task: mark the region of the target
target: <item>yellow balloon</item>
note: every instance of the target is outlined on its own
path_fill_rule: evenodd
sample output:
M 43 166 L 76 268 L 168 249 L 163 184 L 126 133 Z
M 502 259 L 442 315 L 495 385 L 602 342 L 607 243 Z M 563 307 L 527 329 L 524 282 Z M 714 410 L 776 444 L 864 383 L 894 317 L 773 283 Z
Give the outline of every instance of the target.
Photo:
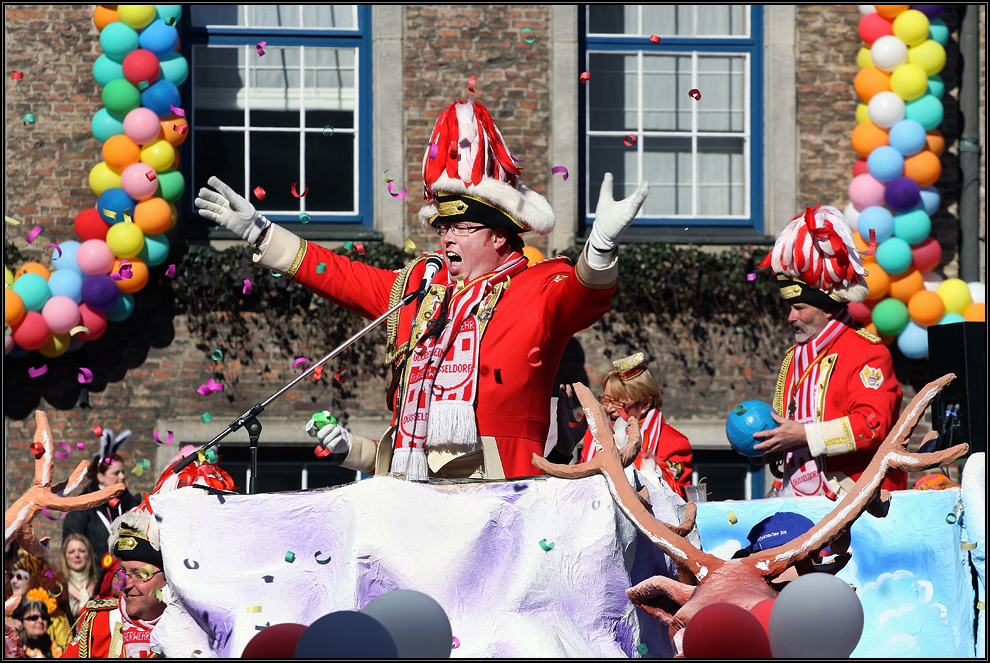
M 10 269 L 5 266 L 4 269 L 4 275 L 5 287 L 9 287 L 13 284 L 14 276 Z
M 108 189 L 121 187 L 121 178 L 120 174 L 113 171 L 106 163 L 101 161 L 92 168 L 89 175 L 89 184 L 93 192 L 97 197 Z
M 171 231 L 175 226 L 177 222 L 178 216 L 177 210 L 174 203 L 170 203 L 172 217 L 169 225 L 165 232 Z
M 161 172 L 170 169 L 175 159 L 175 151 L 173 146 L 166 140 L 157 140 L 142 147 L 141 152 L 140 161 L 152 167 L 156 172 Z
M 864 122 L 869 121 L 868 109 L 868 105 L 865 103 L 858 103 L 855 113 L 855 118 L 858 125 Z
M 136 224 L 123 222 L 113 224 L 108 231 L 106 239 L 107 246 L 117 258 L 135 258 L 144 246 L 144 233 Z
M 928 37 L 930 28 L 930 23 L 928 17 L 920 11 L 914 9 L 910 9 L 900 14 L 894 19 L 892 27 L 894 35 L 910 47 L 918 45 L 925 41 Z
M 862 69 L 873 65 L 870 48 L 865 46 L 860 48 L 856 60 L 858 69 Z
M 905 101 L 911 101 L 919 98 L 924 95 L 928 88 L 928 75 L 921 66 L 909 62 L 898 67 L 891 75 L 890 82 L 891 90 Z
M 933 76 L 937 74 L 944 68 L 946 60 L 946 53 L 944 48 L 934 40 L 928 39 L 919 45 L 909 48 L 908 55 L 908 60 L 909 64 L 915 64 L 925 71 L 926 76 Z
M 69 333 L 56 334 L 52 333 L 49 337 L 47 341 L 37 352 L 48 358 L 54 358 L 62 355 L 66 353 L 71 342 L 71 337 Z
M 945 305 L 946 312 L 956 313 L 961 315 L 972 302 L 970 291 L 965 281 L 958 279 L 946 279 L 939 286 L 936 292 L 942 299 Z
M 130 27 L 139 30 L 149 25 L 154 21 L 156 13 L 155 7 L 152 3 L 147 5 L 117 5 L 117 12 L 121 21 Z

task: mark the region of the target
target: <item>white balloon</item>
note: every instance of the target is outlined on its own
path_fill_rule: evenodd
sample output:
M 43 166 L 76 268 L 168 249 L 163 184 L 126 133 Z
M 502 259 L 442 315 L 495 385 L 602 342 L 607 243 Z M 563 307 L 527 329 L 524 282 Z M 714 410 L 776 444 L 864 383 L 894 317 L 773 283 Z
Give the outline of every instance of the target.
M 980 282 L 969 282 L 967 285 L 971 294 L 972 303 L 976 303 L 985 304 L 986 285 Z
M 908 48 L 906 44 L 894 35 L 886 35 L 876 40 L 871 47 L 871 58 L 873 63 L 877 68 L 889 73 L 898 67 L 908 62 Z
M 939 286 L 944 279 L 937 272 L 931 271 L 926 272 L 922 272 L 924 286 L 927 291 L 936 292 Z
M 843 215 L 849 223 L 850 229 L 854 232 L 858 232 L 857 226 L 858 218 L 861 212 L 850 202 L 843 210 Z
M 859 12 L 864 16 L 869 14 L 876 13 L 876 9 L 875 5 L 858 5 Z
M 886 91 L 875 94 L 868 103 L 868 114 L 871 121 L 879 127 L 888 129 L 904 119 L 906 111 L 905 102 L 898 95 L 891 91 Z

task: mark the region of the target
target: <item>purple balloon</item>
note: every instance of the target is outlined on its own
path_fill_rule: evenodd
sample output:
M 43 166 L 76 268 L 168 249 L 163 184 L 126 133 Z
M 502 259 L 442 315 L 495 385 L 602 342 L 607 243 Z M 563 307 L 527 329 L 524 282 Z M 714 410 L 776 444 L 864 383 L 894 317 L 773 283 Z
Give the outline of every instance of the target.
M 83 302 L 92 309 L 103 310 L 111 308 L 116 302 L 119 296 L 120 291 L 115 282 L 110 276 L 103 274 L 91 276 L 83 282 L 81 290 Z
M 943 12 L 945 8 L 945 5 L 911 5 L 911 8 L 919 11 L 926 15 L 930 19 L 938 18 Z
M 920 188 L 915 181 L 907 177 L 902 176 L 894 179 L 887 186 L 884 193 L 885 202 L 887 207 L 893 211 L 898 213 L 910 211 L 921 202 Z

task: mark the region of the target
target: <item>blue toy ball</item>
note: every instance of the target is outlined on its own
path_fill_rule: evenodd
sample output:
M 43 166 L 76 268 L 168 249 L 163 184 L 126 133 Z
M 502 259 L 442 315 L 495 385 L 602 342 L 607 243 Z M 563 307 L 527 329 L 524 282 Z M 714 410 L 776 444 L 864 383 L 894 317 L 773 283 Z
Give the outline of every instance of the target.
M 761 453 L 752 448 L 761 441 L 753 438 L 753 434 L 757 432 L 775 428 L 779 425 L 774 421 L 771 414 L 775 410 L 769 405 L 761 401 L 751 400 L 742 403 L 733 408 L 726 421 L 726 436 L 733 449 L 743 455 L 750 457 L 761 457 Z

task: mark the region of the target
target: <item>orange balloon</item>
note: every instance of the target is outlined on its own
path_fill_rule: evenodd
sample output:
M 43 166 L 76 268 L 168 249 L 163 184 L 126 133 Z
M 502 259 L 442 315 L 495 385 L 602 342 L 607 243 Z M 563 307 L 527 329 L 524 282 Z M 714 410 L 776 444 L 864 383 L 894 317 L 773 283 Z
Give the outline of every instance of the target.
M 879 127 L 871 121 L 867 121 L 857 125 L 853 130 L 852 135 L 852 145 L 854 150 L 862 157 L 868 157 L 871 152 L 878 147 L 888 145 L 889 143 L 888 130 Z
M 877 12 L 878 13 L 885 18 L 892 19 L 898 16 L 902 13 L 910 9 L 911 5 L 875 5 Z
M 25 273 L 32 273 L 40 275 L 47 281 L 50 276 L 50 271 L 45 266 L 38 262 L 28 262 L 21 266 L 15 273 L 15 280 Z
M 187 119 L 176 114 L 172 114 L 161 118 L 160 122 L 162 130 L 158 138 L 164 139 L 174 146 L 177 146 L 183 143 L 189 135 Z M 179 133 L 174 127 L 182 127 L 186 127 L 183 133 Z
M 178 215 L 177 214 L 177 210 L 174 204 L 170 204 L 171 214 L 171 220 L 169 225 L 166 231 L 167 232 L 171 231 L 175 226 L 177 222 Z
M 978 322 L 985 322 L 985 303 L 972 303 L 963 311 L 963 316 L 967 321 Z
M 532 265 L 544 259 L 544 254 L 537 248 L 530 246 L 524 246 L 522 253 L 528 260 L 528 264 Z
M 120 21 L 117 9 L 117 5 L 97 5 L 93 18 L 96 27 L 100 32 L 110 23 Z
M 138 162 L 140 159 L 140 147 L 124 134 L 110 136 L 103 145 L 102 152 L 103 158 L 107 165 L 116 172 L 121 172 L 128 166 Z
M 869 243 L 856 231 L 853 235 L 854 243 L 861 256 L 863 263 L 876 263 L 876 256 L 875 251 L 870 255 L 863 255 L 869 251 Z
M 171 208 L 168 202 L 159 197 L 153 197 L 136 204 L 133 220 L 145 234 L 158 234 L 166 231 L 172 220 Z
M 877 301 L 883 299 L 886 295 L 890 288 L 890 278 L 886 272 L 878 265 L 869 265 L 868 274 L 864 277 L 869 291 L 867 297 L 867 301 Z
M 945 148 L 945 140 L 942 134 L 937 130 L 932 130 L 927 132 L 927 136 L 926 140 L 928 149 L 937 156 L 941 156 Z
M 871 65 L 860 70 L 856 75 L 854 79 L 854 87 L 857 94 L 867 103 L 872 97 L 880 92 L 892 90 L 890 82 L 891 74 L 883 71 L 876 67 Z
M 864 326 L 864 329 L 874 334 L 880 338 L 884 345 L 889 346 L 896 340 L 897 336 L 890 336 L 879 333 L 875 325 L 871 322 Z
M 908 302 L 908 311 L 912 320 L 919 325 L 927 327 L 938 323 L 944 315 L 945 311 L 944 303 L 937 293 L 929 291 L 923 289 L 913 294 Z
M 111 274 L 115 272 L 119 274 L 119 270 L 122 260 L 128 260 L 131 264 L 131 277 L 127 279 L 116 281 L 118 288 L 123 292 L 133 293 L 139 291 L 147 284 L 149 277 L 149 271 L 147 265 L 142 261 L 136 258 L 130 258 L 128 259 L 119 259 L 115 260 Z
M 899 275 L 894 276 L 890 276 L 889 296 L 902 302 L 908 304 L 913 295 L 924 289 L 924 280 L 921 272 L 914 268 L 910 268 L 909 270 Z
M 180 158 L 179 152 L 178 150 L 174 150 L 174 154 L 175 154 L 173 162 L 171 168 L 177 170 L 179 166 Z
M 20 296 L 10 288 L 4 289 L 4 303 L 5 311 L 4 320 L 11 325 L 15 326 L 21 322 L 25 316 L 26 311 L 22 300 Z
M 942 170 L 941 164 L 938 156 L 931 151 L 927 150 L 922 151 L 910 157 L 905 158 L 904 163 L 904 176 L 908 177 L 913 180 L 921 187 L 933 185 L 937 182 L 941 174 Z

